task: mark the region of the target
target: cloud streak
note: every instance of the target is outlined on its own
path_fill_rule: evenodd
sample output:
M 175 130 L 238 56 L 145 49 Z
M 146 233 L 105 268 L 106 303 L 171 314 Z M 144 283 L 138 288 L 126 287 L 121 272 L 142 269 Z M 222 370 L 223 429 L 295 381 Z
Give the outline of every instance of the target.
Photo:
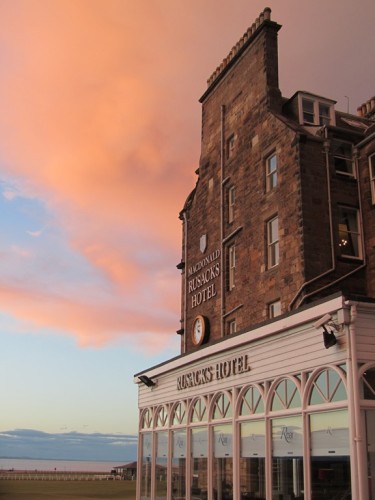
M 50 433 L 29 429 L 16 429 L 0 432 L 0 446 L 1 454 L 0 458 L 26 458 L 56 460 L 66 460 L 73 459 L 77 460 L 118 461 L 121 463 L 136 460 L 137 452 L 137 436 L 121 434 L 110 434 L 94 433 L 88 434 L 76 432 Z

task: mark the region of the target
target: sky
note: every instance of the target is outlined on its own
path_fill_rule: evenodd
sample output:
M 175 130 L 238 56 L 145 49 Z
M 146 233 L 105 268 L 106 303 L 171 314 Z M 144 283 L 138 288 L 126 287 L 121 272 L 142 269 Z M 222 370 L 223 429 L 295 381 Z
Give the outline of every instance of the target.
M 279 33 L 279 66 L 280 88 L 286 98 L 303 89 L 336 100 L 338 110 L 356 112 L 357 107 L 374 95 L 375 2 L 371 0 L 319 0 L 312 2 L 297 0 L 232 0 L 0 0 L 0 317 L 0 376 L 1 384 L 0 455 L 50 457 L 45 441 L 53 442 L 54 458 L 134 459 L 137 428 L 137 389 L 132 375 L 179 354 L 180 302 L 180 273 L 175 267 L 181 259 L 181 222 L 177 216 L 195 183 L 200 151 L 201 107 L 198 100 L 206 89 L 208 78 L 266 5 L 272 8 L 272 18 L 283 26 Z

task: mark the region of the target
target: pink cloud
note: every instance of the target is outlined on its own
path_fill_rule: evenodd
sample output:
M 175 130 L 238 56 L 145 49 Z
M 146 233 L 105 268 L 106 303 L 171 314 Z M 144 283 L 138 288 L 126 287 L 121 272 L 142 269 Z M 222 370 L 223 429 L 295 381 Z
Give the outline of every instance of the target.
M 81 343 L 98 343 L 133 332 L 149 333 L 155 343 L 162 342 L 179 327 L 179 274 L 174 268 L 180 257 L 181 227 L 178 214 L 195 182 L 194 172 L 199 163 L 200 117 L 199 96 L 204 92 L 206 80 L 263 8 L 263 1 L 238 0 L 235 4 L 213 0 L 201 2 L 106 0 L 35 0 L 16 0 L 0 3 L 0 46 L 2 57 L 0 136 L 1 171 L 6 177 L 14 179 L 22 194 L 42 200 L 73 251 L 81 255 L 100 277 L 98 288 L 87 295 L 88 283 L 82 282 L 70 299 L 58 292 L 70 288 L 63 281 L 51 280 L 48 294 L 42 281 L 33 280 L 26 289 L 14 288 L 11 280 L 0 277 L 1 308 L 24 321 L 40 326 L 62 330 L 77 337 Z M 286 0 L 273 17 L 286 26 L 281 35 L 280 68 L 294 76 L 280 83 L 295 91 L 303 80 L 298 67 L 290 68 L 299 51 L 311 49 L 311 38 L 303 40 L 301 14 L 292 0 Z M 321 61 L 327 41 L 320 30 L 314 41 L 316 60 L 309 59 L 309 68 L 318 75 L 325 75 Z M 349 1 L 331 2 L 329 19 L 337 5 L 351 19 L 351 9 L 358 8 Z M 316 4 L 308 7 L 320 24 Z M 11 202 L 15 198 L 9 189 L 2 194 Z M 111 290 L 111 300 L 101 300 Z M 320 92 L 311 82 L 310 90 Z M 364 0 L 369 9 L 374 3 Z M 329 20 L 328 33 L 334 28 Z M 312 16 L 309 29 L 315 27 Z

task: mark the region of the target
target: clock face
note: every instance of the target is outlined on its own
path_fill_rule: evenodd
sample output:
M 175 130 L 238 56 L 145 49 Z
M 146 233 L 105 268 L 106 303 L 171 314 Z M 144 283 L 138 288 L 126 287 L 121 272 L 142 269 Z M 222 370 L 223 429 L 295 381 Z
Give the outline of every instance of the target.
M 206 330 L 206 325 L 205 318 L 200 315 L 195 318 L 193 325 L 192 336 L 193 345 L 198 346 L 205 340 Z

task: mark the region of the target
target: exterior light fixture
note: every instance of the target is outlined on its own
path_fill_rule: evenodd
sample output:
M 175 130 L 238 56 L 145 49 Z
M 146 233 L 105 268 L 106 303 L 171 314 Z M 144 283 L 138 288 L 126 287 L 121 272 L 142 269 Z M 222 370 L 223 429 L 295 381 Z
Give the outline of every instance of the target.
M 337 344 L 337 340 L 334 334 L 333 330 L 328 331 L 326 325 L 328 324 L 332 325 L 336 326 L 335 325 L 332 321 L 332 316 L 329 314 L 325 314 L 325 315 L 314 323 L 314 326 L 316 329 L 323 328 L 323 340 L 325 348 L 327 349 Z
M 156 385 L 156 383 L 151 379 L 145 375 L 141 375 L 137 378 L 148 387 L 152 387 Z

